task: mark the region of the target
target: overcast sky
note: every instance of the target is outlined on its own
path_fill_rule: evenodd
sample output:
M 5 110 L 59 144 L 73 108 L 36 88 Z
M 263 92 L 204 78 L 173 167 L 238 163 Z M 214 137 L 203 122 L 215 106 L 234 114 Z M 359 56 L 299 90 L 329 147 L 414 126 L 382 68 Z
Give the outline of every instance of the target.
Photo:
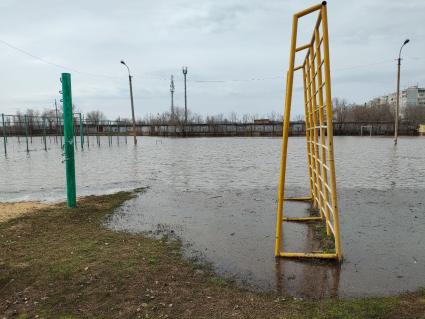
M 0 112 L 11 113 L 28 108 L 41 109 L 52 107 L 54 99 L 59 98 L 60 72 L 71 72 L 74 102 L 82 112 L 100 109 L 111 119 L 130 116 L 127 70 L 118 62 L 124 58 L 134 74 L 134 89 L 136 116 L 167 111 L 170 106 L 169 77 L 174 73 L 176 90 L 175 103 L 180 106 L 184 105 L 182 65 L 188 65 L 188 105 L 191 110 L 204 115 L 229 112 L 266 114 L 283 110 L 284 75 L 288 66 L 289 43 L 293 13 L 319 2 L 315 1 L 261 0 L 214 0 L 134 1 L 82 0 L 67 1 L 53 0 L 26 1 L 0 0 L 0 40 L 50 62 L 68 67 L 72 70 L 50 65 L 17 51 L 0 42 Z M 403 52 L 401 87 L 418 84 L 425 87 L 425 0 L 397 0 L 340 1 L 330 0 L 328 4 L 332 82 L 333 97 L 345 98 L 351 102 L 363 103 L 374 97 L 395 91 L 396 81 L 396 59 L 400 46 L 406 37 L 412 39 Z M 312 32 L 312 19 L 305 19 L 300 26 L 299 44 L 306 42 Z M 300 94 L 301 79 L 297 79 L 293 116 L 302 112 L 303 108 Z

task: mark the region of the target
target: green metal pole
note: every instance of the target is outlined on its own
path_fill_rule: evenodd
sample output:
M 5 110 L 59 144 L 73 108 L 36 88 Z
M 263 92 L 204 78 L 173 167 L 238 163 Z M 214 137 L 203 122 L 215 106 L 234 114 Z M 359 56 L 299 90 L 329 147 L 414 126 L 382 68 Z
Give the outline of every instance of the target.
M 24 116 L 25 122 L 25 130 L 26 142 L 26 146 L 27 152 L 29 152 L 29 148 L 28 133 L 28 116 L 26 115 Z
M 66 180 L 67 202 L 68 207 L 76 207 L 76 190 L 75 169 L 74 146 L 74 141 L 73 137 L 74 131 L 74 123 L 72 107 L 71 79 L 71 75 L 68 73 L 62 73 L 62 84 L 63 106 L 64 134 L 64 149 L 66 169 Z
M 6 138 L 5 124 L 4 115 L 2 112 L 2 129 L 3 133 L 4 147 L 4 152 L 6 156 L 7 153 Z
M 81 113 L 79 113 L 79 117 L 80 133 L 80 141 L 81 149 L 85 148 L 84 147 L 84 143 L 83 126 L 82 117 Z

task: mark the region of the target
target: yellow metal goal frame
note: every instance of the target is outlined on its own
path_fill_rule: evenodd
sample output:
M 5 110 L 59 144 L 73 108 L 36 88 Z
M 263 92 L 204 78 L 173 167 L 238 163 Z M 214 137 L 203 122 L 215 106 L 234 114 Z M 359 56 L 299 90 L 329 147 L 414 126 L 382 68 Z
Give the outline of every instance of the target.
M 339 216 L 337 200 L 335 169 L 334 163 L 331 88 L 327 11 L 326 2 L 321 3 L 293 15 L 293 22 L 288 74 L 287 75 L 282 144 L 282 154 L 280 168 L 276 230 L 275 257 L 316 258 L 342 260 L 342 255 L 340 237 Z M 293 218 L 283 216 L 283 210 L 289 129 L 292 98 L 294 73 L 302 69 L 304 92 L 305 123 L 307 150 L 307 156 L 310 190 L 310 195 L 306 197 L 290 198 L 285 200 L 311 201 L 313 208 L 318 209 L 320 216 L 297 217 Z M 317 221 L 326 223 L 326 232 L 328 236 L 333 236 L 335 247 L 335 252 L 287 252 L 282 250 L 282 228 L 283 222 L 308 222 Z M 302 17 L 318 11 L 318 16 L 310 42 L 297 47 L 297 38 L 298 20 Z M 306 51 L 306 55 L 302 65 L 295 66 L 295 55 L 302 51 Z

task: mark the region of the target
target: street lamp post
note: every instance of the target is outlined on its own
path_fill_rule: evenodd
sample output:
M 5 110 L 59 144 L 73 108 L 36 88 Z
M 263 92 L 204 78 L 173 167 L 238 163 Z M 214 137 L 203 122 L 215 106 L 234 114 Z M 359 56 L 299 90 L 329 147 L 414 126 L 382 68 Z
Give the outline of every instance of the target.
M 397 145 L 398 133 L 399 112 L 399 108 L 400 90 L 400 76 L 401 58 L 401 54 L 403 47 L 411 40 L 407 39 L 406 39 L 401 47 L 399 52 L 398 63 L 397 82 L 397 90 L 396 101 L 395 120 L 394 139 L 394 145 Z
M 186 81 L 187 71 L 187 66 L 183 66 L 182 69 L 182 70 L 184 77 L 184 88 L 185 106 L 185 127 L 187 124 L 187 85 Z
M 170 89 L 171 95 L 171 119 L 174 120 L 174 94 L 175 88 L 174 84 L 173 75 L 171 75 Z
M 127 67 L 129 79 L 130 93 L 131 105 L 132 117 L 133 127 L 134 141 L 134 145 L 137 145 L 136 128 L 135 116 L 134 109 L 133 93 L 132 86 L 132 78 L 129 67 L 128 66 L 122 59 L 120 63 Z

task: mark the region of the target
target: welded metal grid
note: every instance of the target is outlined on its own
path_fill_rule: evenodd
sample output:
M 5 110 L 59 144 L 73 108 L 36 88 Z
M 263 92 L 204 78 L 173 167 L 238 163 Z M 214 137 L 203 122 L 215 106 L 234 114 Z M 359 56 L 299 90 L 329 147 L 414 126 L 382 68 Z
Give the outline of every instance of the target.
M 283 132 L 281 170 L 279 185 L 276 236 L 275 255 L 283 257 L 298 257 L 331 258 L 341 260 L 342 256 L 341 252 L 337 198 L 333 148 L 332 108 L 331 99 L 329 49 L 326 1 L 321 4 L 312 7 L 294 15 L 290 59 L 290 65 L 287 76 L 284 127 Z M 310 187 L 310 196 L 299 198 L 295 198 L 291 200 L 311 200 L 313 208 L 318 210 L 320 216 L 312 216 L 293 218 L 283 218 L 283 209 L 286 169 L 287 147 L 294 72 L 302 69 L 304 92 L 305 118 L 308 168 Z M 327 235 L 333 236 L 335 243 L 335 252 L 313 252 L 295 253 L 282 251 L 282 221 L 302 222 L 307 221 L 323 221 L 326 225 Z M 296 43 L 298 23 L 298 19 L 314 12 L 319 12 L 311 40 L 308 44 L 297 46 Z M 302 65 L 295 67 L 295 53 L 305 51 L 306 55 Z

